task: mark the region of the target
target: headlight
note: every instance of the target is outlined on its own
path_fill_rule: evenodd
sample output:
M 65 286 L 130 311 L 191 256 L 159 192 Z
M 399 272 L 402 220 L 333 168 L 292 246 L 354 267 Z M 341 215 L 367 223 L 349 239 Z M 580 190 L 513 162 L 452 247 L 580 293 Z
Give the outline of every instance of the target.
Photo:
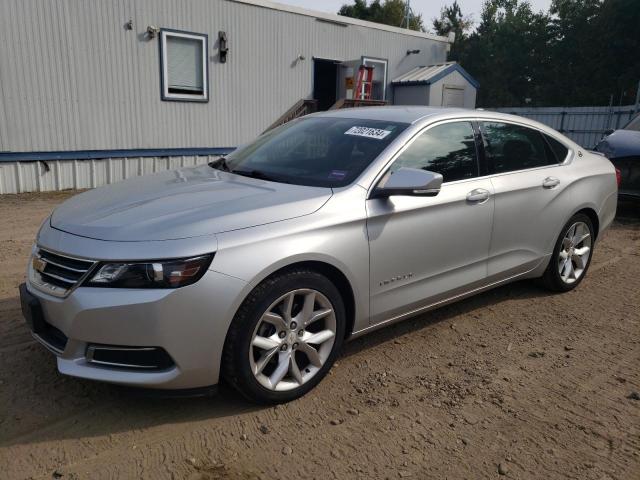
M 177 288 L 195 283 L 203 276 L 211 262 L 214 255 L 210 254 L 191 258 L 141 262 L 137 263 L 131 262 L 101 263 L 94 274 L 85 282 L 85 286 L 94 287 L 127 288 Z

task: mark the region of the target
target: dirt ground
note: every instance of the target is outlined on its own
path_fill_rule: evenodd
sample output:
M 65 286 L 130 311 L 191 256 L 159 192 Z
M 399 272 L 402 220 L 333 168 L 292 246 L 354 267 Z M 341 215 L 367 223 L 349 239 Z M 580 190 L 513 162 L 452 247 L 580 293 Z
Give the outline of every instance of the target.
M 16 286 L 23 280 L 29 248 L 40 223 L 69 193 L 0 196 L 0 479 L 38 478 L 90 479 L 115 478 L 190 479 L 385 478 L 450 479 L 505 478 L 640 479 L 640 401 L 633 392 L 640 392 L 640 208 L 630 204 L 620 211 L 619 219 L 598 244 L 588 277 L 575 292 L 552 296 L 527 281 L 509 285 L 385 329 L 348 344 L 342 357 L 319 387 L 305 398 L 277 408 L 256 408 L 225 389 L 213 398 L 160 398 L 122 388 L 64 377 L 57 373 L 53 356 L 32 340 L 20 312 Z

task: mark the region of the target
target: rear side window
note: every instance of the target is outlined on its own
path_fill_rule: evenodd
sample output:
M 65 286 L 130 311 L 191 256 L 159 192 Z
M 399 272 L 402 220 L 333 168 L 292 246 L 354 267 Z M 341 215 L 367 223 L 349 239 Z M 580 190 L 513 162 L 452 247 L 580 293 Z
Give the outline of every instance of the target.
M 556 164 L 558 163 L 554 154 L 540 132 L 529 128 L 513 124 L 494 122 L 484 122 L 482 126 L 483 140 L 490 173 L 502 173 Z
M 418 136 L 405 151 L 401 153 L 392 166 L 391 172 L 403 167 L 422 169 L 442 174 L 444 182 L 449 182 L 478 176 L 478 165 L 473 128 L 471 122 L 455 122 L 444 124 L 431 128 Z
M 566 159 L 568 152 L 568 148 L 554 138 L 547 135 L 543 135 L 547 141 L 558 163 L 562 163 Z

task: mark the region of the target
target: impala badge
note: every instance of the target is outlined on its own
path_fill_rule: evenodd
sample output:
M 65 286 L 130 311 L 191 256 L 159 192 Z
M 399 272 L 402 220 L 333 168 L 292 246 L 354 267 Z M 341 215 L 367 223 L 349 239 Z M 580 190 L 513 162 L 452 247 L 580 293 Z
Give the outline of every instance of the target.
M 396 276 L 389 279 L 384 280 L 380 282 L 380 286 L 384 286 L 395 282 L 408 280 L 409 279 L 413 277 L 413 273 L 412 272 L 405 274 Z

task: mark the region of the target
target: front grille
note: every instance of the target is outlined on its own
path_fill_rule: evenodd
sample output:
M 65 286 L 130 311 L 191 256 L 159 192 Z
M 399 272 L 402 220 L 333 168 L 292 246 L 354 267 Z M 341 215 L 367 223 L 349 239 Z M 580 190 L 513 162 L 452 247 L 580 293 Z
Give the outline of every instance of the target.
M 94 261 L 75 258 L 49 251 L 45 249 L 39 248 L 32 258 L 30 270 L 33 274 L 32 281 L 37 287 L 54 295 L 59 296 L 64 296 L 79 282 L 85 277 L 95 264 Z
M 175 364 L 167 352 L 163 349 L 159 347 L 144 347 L 126 346 L 104 345 L 92 344 L 87 347 L 86 356 L 88 362 L 94 364 L 115 368 L 124 369 L 165 370 L 174 366 Z

